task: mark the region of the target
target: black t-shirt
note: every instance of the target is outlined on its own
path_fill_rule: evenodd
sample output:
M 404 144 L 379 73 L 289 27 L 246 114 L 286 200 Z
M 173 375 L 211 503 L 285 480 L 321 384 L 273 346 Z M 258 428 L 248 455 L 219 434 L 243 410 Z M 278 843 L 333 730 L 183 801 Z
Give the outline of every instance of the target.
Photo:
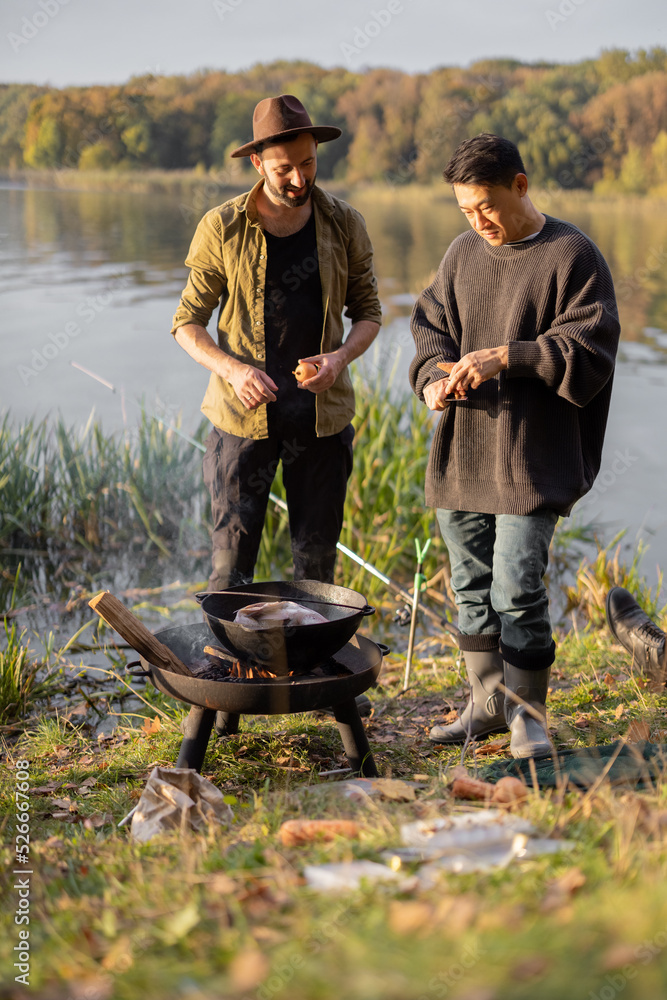
M 303 228 L 290 236 L 278 237 L 265 231 L 267 246 L 267 260 L 264 314 L 266 350 L 266 371 L 278 386 L 277 401 L 269 404 L 269 415 L 307 423 L 315 425 L 315 394 L 299 389 L 293 372 L 300 358 L 320 353 L 323 323 L 322 289 L 319 271 L 314 213 Z

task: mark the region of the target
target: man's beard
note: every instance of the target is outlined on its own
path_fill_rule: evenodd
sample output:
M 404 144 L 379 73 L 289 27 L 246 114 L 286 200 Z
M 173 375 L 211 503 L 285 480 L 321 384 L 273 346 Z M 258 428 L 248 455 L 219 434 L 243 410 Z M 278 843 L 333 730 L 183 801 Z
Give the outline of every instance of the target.
M 281 204 L 290 207 L 300 207 L 306 204 L 311 195 L 312 189 L 315 183 L 316 175 L 311 181 L 305 180 L 305 192 L 297 197 L 291 197 L 285 192 L 297 190 L 290 184 L 280 188 L 275 187 L 265 175 L 265 185 L 267 189 L 275 199 Z

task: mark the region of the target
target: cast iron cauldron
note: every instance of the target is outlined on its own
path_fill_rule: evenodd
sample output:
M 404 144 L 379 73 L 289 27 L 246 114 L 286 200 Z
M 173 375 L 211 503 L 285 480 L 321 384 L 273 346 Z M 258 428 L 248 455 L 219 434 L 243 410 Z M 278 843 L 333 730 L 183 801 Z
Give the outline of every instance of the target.
M 217 592 L 204 592 L 196 595 L 208 625 L 223 645 L 245 663 L 265 667 L 279 676 L 292 672 L 306 673 L 341 649 L 355 633 L 363 617 L 373 614 L 375 609 L 367 604 L 364 596 L 352 590 L 316 581 L 268 582 L 236 587 Z M 291 600 L 313 609 L 329 620 L 325 623 L 308 625 L 251 630 L 233 622 L 236 611 L 250 604 L 263 600 Z

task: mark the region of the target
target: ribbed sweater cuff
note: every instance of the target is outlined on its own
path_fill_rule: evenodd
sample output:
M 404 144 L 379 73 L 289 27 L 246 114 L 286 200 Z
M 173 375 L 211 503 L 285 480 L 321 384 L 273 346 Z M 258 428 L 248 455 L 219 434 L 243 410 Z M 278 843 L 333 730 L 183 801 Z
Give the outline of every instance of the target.
M 457 638 L 459 647 L 461 651 L 476 652 L 491 651 L 499 648 L 500 632 L 496 633 L 490 633 L 471 635 L 466 635 L 460 632 Z
M 538 343 L 534 341 L 509 341 L 508 346 L 508 362 L 506 373 L 508 377 L 535 377 L 539 366 L 543 361 L 543 355 Z

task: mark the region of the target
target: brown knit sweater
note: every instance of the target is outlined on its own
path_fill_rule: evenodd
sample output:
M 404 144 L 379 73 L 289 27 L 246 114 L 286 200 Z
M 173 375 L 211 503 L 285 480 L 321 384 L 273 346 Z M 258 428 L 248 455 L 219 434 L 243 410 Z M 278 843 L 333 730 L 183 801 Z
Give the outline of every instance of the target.
M 410 322 L 417 353 L 410 367 L 410 385 L 422 401 L 424 386 L 443 377 L 437 361 L 456 360 L 480 348 L 508 345 L 508 368 L 468 393 L 469 400 L 446 406 L 434 434 L 426 479 L 426 502 L 428 506 L 488 513 L 528 514 L 540 508 L 552 508 L 565 515 L 591 487 L 599 469 L 620 329 L 612 280 L 607 264 L 595 244 L 572 224 L 547 216 L 542 232 L 528 242 L 494 247 L 472 230 L 456 238 L 450 246 L 431 285 L 417 299 Z

